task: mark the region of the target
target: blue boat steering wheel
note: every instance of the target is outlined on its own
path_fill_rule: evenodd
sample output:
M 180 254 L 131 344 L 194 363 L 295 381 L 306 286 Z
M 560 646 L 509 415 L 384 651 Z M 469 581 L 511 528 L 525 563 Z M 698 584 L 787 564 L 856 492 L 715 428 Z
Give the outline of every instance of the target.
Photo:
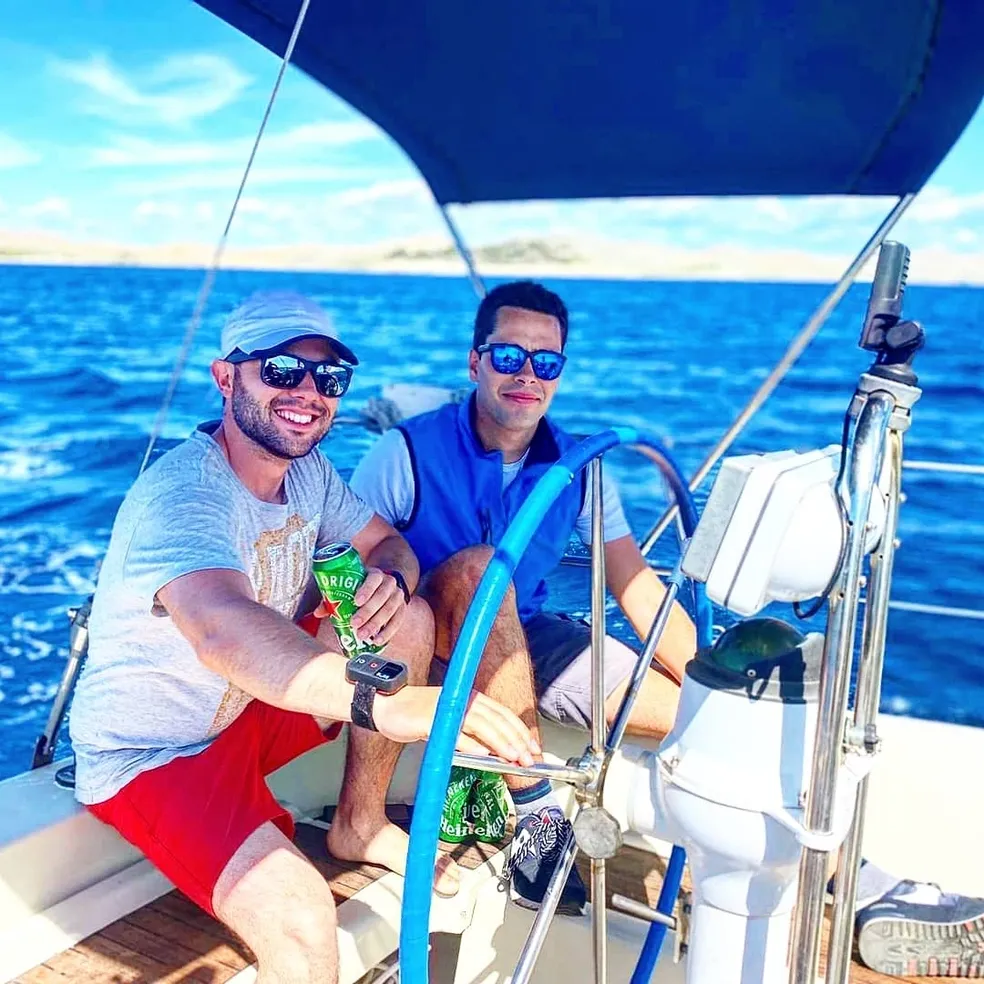
M 685 533 L 690 537 L 697 525 L 697 512 L 685 480 L 664 447 L 631 428 L 614 427 L 583 440 L 562 456 L 540 479 L 503 536 L 477 588 L 449 662 L 435 716 L 434 725 L 423 756 L 413 814 L 402 907 L 400 937 L 400 963 L 402 984 L 428 984 L 428 942 L 433 872 L 442 812 L 455 748 L 484 646 L 517 564 L 551 504 L 587 464 L 618 444 L 643 445 L 660 466 L 679 505 Z M 711 633 L 711 610 L 702 590 L 697 590 L 696 605 L 698 640 L 709 641 Z M 674 847 L 674 869 L 682 874 L 683 851 Z M 666 927 L 652 926 L 663 931 L 653 938 L 656 943 L 650 966 L 654 963 Z M 647 938 L 643 959 L 654 949 Z M 672 889 L 671 905 L 677 890 L 666 882 L 663 890 Z

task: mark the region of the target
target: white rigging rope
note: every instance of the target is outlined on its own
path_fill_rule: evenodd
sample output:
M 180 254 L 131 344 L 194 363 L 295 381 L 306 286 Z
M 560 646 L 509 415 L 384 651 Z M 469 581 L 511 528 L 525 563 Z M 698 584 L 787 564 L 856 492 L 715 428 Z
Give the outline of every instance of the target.
M 163 428 L 172 399 L 182 374 L 216 278 L 226 246 L 230 230 L 263 135 L 309 8 L 311 0 L 302 0 L 300 8 L 271 92 L 225 225 L 204 278 L 191 316 L 164 396 L 151 430 L 144 456 L 138 474 L 142 473 L 148 464 L 156 442 Z

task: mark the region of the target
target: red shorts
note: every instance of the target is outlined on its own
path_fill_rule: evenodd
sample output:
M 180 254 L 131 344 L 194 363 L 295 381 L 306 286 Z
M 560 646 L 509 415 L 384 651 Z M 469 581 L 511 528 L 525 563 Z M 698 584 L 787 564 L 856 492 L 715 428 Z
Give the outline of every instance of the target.
M 200 753 L 178 758 L 160 767 L 141 773 L 108 800 L 87 807 L 97 818 L 115 828 L 123 837 L 139 849 L 172 883 L 212 916 L 212 894 L 218 878 L 239 847 L 261 825 L 270 820 L 290 839 L 294 835 L 293 817 L 276 801 L 264 778 L 302 754 L 338 736 L 343 724 L 335 723 L 324 733 L 311 715 L 282 710 L 255 700 Z

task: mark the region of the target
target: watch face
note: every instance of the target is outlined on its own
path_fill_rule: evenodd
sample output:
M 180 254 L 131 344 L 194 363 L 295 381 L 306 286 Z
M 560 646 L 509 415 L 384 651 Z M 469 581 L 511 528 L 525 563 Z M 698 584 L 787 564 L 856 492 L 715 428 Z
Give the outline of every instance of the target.
M 389 681 L 397 678 L 403 671 L 403 667 L 392 663 L 387 663 L 376 672 L 375 676 L 384 681 Z

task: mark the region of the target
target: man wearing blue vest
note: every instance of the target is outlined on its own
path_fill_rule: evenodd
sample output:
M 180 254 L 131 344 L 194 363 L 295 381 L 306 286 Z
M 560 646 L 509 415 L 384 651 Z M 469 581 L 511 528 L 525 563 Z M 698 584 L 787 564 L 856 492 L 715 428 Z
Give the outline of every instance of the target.
M 349 485 L 410 542 L 424 575 L 419 590 L 435 611 L 437 655 L 446 662 L 493 548 L 540 476 L 575 441 L 546 416 L 566 360 L 568 313 L 559 296 L 530 281 L 498 285 L 481 302 L 476 317 L 468 370 L 477 388 L 467 401 L 417 416 L 386 432 L 356 469 Z M 590 708 L 590 629 L 584 623 L 543 611 L 546 577 L 558 565 L 573 532 L 590 544 L 590 489 L 575 481 L 553 505 L 522 559 L 488 641 L 474 686 L 520 715 L 540 743 L 535 710 L 562 724 L 588 727 Z M 863 962 L 882 973 L 899 974 L 898 939 L 904 938 L 912 959 L 962 977 L 981 962 L 977 944 L 984 929 L 984 899 L 942 893 L 937 885 L 900 878 L 863 859 L 856 890 L 857 940 Z M 569 826 L 545 781 L 507 778 L 519 819 L 509 864 L 514 900 L 527 907 L 538 908 Z M 605 478 L 604 535 L 608 587 L 641 639 L 647 634 L 665 590 L 640 553 L 627 525 L 612 478 Z M 661 738 L 673 725 L 684 666 L 695 652 L 695 631 L 686 613 L 676 604 L 656 655 L 659 666 L 649 668 L 628 731 Z M 637 655 L 617 640 L 607 636 L 604 656 L 607 719 L 617 708 Z M 573 868 L 558 910 L 569 914 L 583 912 L 586 892 Z
M 446 661 L 493 548 L 544 471 L 577 441 L 546 416 L 565 363 L 568 316 L 563 300 L 542 286 L 526 281 L 499 285 L 482 300 L 476 318 L 468 371 L 477 388 L 467 401 L 417 416 L 386 432 L 356 469 L 350 486 L 408 539 L 425 575 L 420 590 L 436 612 L 438 656 Z M 517 712 L 539 740 L 536 710 L 558 723 L 588 728 L 590 720 L 590 628 L 586 623 L 542 611 L 547 597 L 546 577 L 557 567 L 574 532 L 590 545 L 591 494 L 586 481 L 575 481 L 554 503 L 527 549 L 491 633 L 474 686 Z M 546 780 L 507 778 L 518 819 L 509 866 L 515 901 L 533 909 L 539 905 L 569 826 Z M 606 476 L 603 508 L 607 586 L 641 639 L 646 636 L 666 590 L 642 556 L 628 526 L 612 479 Z M 628 728 L 631 733 L 662 737 L 673 724 L 684 664 L 695 654 L 695 631 L 684 609 L 676 604 L 655 657 L 661 665 L 649 669 Z M 636 660 L 636 652 L 609 636 L 604 656 L 606 707 L 609 722 L 617 708 Z M 586 892 L 575 868 L 563 893 L 560 912 L 583 913 Z

